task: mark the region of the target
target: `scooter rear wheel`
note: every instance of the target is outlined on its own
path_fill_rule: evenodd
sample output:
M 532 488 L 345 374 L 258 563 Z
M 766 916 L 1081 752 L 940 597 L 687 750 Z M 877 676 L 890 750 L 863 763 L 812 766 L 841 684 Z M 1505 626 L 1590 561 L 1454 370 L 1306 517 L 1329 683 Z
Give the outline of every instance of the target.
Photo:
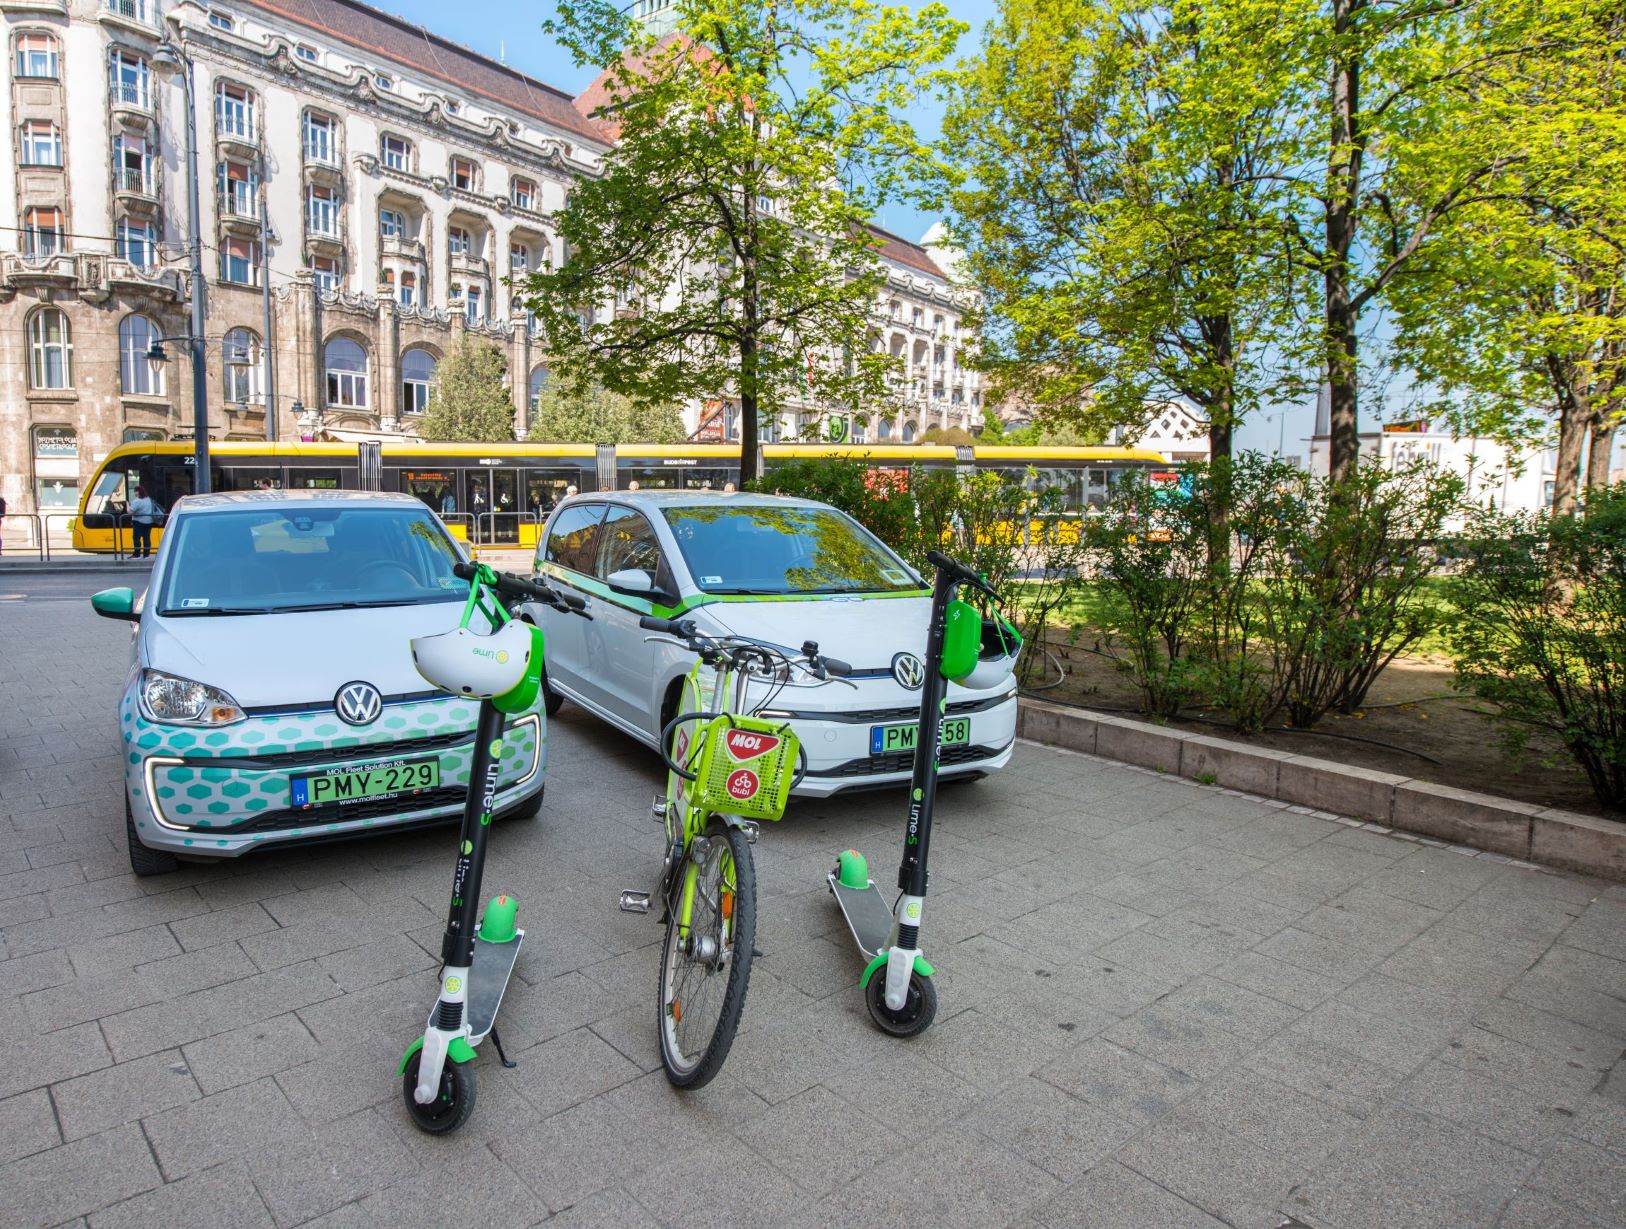
M 422 1052 L 413 1055 L 404 1072 L 402 1087 L 405 1104 L 415 1126 L 430 1134 L 448 1133 L 461 1127 L 472 1113 L 476 1098 L 476 1082 L 474 1073 L 466 1063 L 455 1063 L 448 1058 L 444 1064 L 437 1098 L 426 1105 L 419 1104 L 413 1096 L 418 1082 Z
M 931 978 L 912 971 L 903 1009 L 894 1013 L 885 1002 L 885 969 L 883 965 L 872 975 L 865 992 L 866 1005 L 873 1021 L 882 1031 L 896 1037 L 912 1037 L 924 1031 L 933 1022 L 938 1006 L 938 996 Z

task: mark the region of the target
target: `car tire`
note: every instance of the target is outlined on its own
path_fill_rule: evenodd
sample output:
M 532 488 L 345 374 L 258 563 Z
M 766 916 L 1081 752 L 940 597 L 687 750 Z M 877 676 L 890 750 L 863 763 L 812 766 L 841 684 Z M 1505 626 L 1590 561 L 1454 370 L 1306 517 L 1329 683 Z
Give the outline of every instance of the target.
M 541 682 L 545 714 L 550 717 L 555 716 L 560 710 L 564 701 L 562 696 L 558 695 L 549 686 L 544 672 Z
M 543 806 L 545 791 L 545 786 L 533 796 L 516 805 L 513 809 L 504 813 L 503 818 L 508 820 L 531 821 L 536 819 L 541 813 Z
M 126 799 L 126 823 L 129 858 L 132 870 L 137 876 L 147 877 L 171 873 L 178 869 L 179 862 L 175 855 L 147 847 L 140 841 L 128 799 Z

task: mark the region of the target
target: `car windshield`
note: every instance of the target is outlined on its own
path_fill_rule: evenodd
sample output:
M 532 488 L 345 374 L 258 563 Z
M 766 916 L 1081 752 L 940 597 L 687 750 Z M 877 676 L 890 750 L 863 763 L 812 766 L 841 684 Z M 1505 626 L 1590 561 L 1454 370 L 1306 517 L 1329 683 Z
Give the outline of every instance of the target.
M 669 507 L 661 509 L 698 588 L 707 593 L 778 595 L 910 591 L 923 587 L 905 564 L 875 537 L 845 514 L 823 507 L 759 505 Z
M 451 572 L 459 557 L 447 535 L 424 509 L 403 507 L 293 507 L 183 514 L 171 525 L 168 562 L 157 609 L 162 616 L 194 617 L 451 602 L 466 598 L 468 586 Z

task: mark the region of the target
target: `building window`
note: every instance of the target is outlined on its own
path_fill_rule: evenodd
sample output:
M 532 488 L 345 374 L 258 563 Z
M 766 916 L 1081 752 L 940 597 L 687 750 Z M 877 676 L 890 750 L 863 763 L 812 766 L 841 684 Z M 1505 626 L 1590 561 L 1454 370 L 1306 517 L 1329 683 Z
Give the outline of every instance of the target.
M 368 402 L 367 355 L 359 344 L 346 338 L 334 338 L 325 346 L 326 394 L 327 405 L 335 407 L 366 409 Z
M 58 60 L 58 42 L 54 36 L 41 32 L 24 32 L 17 36 L 15 52 L 15 75 L 20 78 L 56 79 L 59 75 Z
M 37 259 L 49 257 L 66 250 L 62 210 L 56 207 L 29 208 L 24 213 L 23 252 L 25 256 Z
M 143 268 L 150 268 L 157 263 L 156 232 L 151 224 L 134 222 L 128 218 L 121 218 L 116 227 L 116 252 L 119 257 L 133 265 Z
M 450 175 L 452 186 L 458 189 L 472 192 L 478 189 L 478 172 L 475 163 L 468 158 L 453 157 L 450 166 Z
M 234 21 L 230 16 L 218 11 L 211 11 L 208 16 L 208 22 L 211 27 L 221 31 L 230 32 L 234 29 Z
M 147 110 L 150 106 L 149 95 L 149 68 L 145 60 L 125 50 L 116 49 L 110 53 L 109 64 L 110 89 L 114 104 Z
M 222 137 L 231 137 L 250 142 L 255 139 L 255 117 L 252 91 L 243 86 L 229 82 L 219 82 L 216 87 L 216 114 L 217 134 Z
M 226 401 L 239 404 L 263 403 L 262 381 L 263 371 L 263 357 L 260 339 L 257 334 L 247 328 L 234 328 L 226 333 L 223 339 L 223 384 Z
M 516 176 L 511 183 L 511 199 L 514 206 L 527 210 L 532 210 L 536 209 L 537 186 L 532 180 Z
M 220 249 L 220 277 L 222 281 L 243 285 L 259 286 L 260 262 L 259 245 L 257 241 L 233 237 L 229 237 L 224 240 Z
M 417 274 L 410 271 L 403 271 L 399 280 L 398 294 L 400 304 L 404 306 L 414 306 L 418 303 Z
M 385 239 L 402 240 L 406 238 L 406 224 L 404 216 L 400 212 L 389 209 L 381 209 L 379 214 L 380 228 L 380 236 Z
M 304 148 L 306 161 L 328 165 L 337 165 L 337 154 L 336 124 L 333 117 L 307 112 L 304 118 Z
M 410 171 L 412 148 L 411 143 L 403 137 L 386 135 L 381 138 L 381 160 L 385 168 L 400 171 Z
M 326 257 L 313 257 L 308 264 L 313 276 L 313 284 L 319 293 L 332 293 L 338 289 L 338 262 L 336 258 Z
M 318 60 L 318 54 L 315 48 L 302 44 L 295 46 L 294 52 L 295 56 L 301 60 L 306 62 L 313 63 Z
M 251 218 L 257 215 L 257 178 L 254 168 L 247 163 L 227 160 L 218 165 L 218 181 L 221 214 L 228 216 Z
M 547 366 L 539 366 L 532 369 L 529 379 L 529 406 L 533 413 L 538 411 L 542 394 L 549 382 L 549 372 Z
M 374 77 L 376 87 L 381 90 L 390 91 L 394 89 L 394 83 L 392 78 L 387 75 L 379 74 Z
M 525 244 L 511 244 L 510 257 L 510 270 L 513 275 L 518 276 L 529 273 L 530 255 L 529 249 Z
M 477 285 L 454 284 L 452 288 L 451 305 L 455 311 L 460 308 L 467 321 L 472 324 L 480 322 L 484 319 L 482 309 L 482 288 Z
M 118 16 L 147 25 L 153 24 L 153 11 L 151 0 L 106 0 L 106 7 L 108 11 Z
M 162 334 L 156 323 L 144 315 L 132 314 L 124 318 L 119 325 L 119 344 L 121 392 L 127 395 L 160 396 L 164 395 L 164 370 L 162 364 L 154 362 L 147 356 Z
M 449 114 L 454 115 L 459 114 L 461 110 L 461 104 L 455 100 L 447 99 L 444 104 L 445 111 Z
M 26 166 L 49 167 L 62 167 L 62 146 L 60 132 L 55 124 L 45 120 L 27 120 L 21 126 L 21 164 Z
M 306 193 L 306 221 L 308 230 L 313 234 L 336 237 L 338 233 L 338 213 L 334 188 L 318 185 L 310 185 Z
M 453 226 L 448 228 L 447 248 L 449 256 L 461 256 L 466 257 L 473 255 L 473 242 L 469 231 L 461 227 Z
M 56 308 L 42 308 L 35 311 L 29 319 L 28 328 L 30 359 L 30 387 L 37 390 L 67 389 L 72 387 L 71 354 L 71 327 L 65 314 Z
M 430 390 L 438 364 L 436 358 L 425 349 L 409 349 L 403 353 L 401 361 L 401 410 L 403 414 L 422 414 L 428 406 Z
M 151 196 L 153 192 L 152 161 L 147 143 L 143 138 L 122 134 L 114 138 L 114 159 L 117 190 Z

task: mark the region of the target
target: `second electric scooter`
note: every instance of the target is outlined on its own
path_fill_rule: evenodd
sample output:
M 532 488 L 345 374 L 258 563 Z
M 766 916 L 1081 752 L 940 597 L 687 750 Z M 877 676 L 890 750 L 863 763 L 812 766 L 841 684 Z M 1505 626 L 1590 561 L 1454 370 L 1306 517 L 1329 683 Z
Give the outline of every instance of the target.
M 948 681 L 961 682 L 980 689 L 993 686 L 1012 672 L 1022 641 L 1013 628 L 1001 618 L 984 619 L 974 607 L 956 597 L 960 586 L 970 586 L 997 602 L 996 592 L 973 570 L 934 550 L 926 558 L 936 567 L 902 862 L 898 873 L 896 902 L 889 908 L 880 887 L 870 878 L 865 857 L 852 848 L 841 853 L 827 880 L 862 954 L 868 959 L 860 983 L 871 1018 L 884 1032 L 901 1037 L 916 1036 L 932 1024 L 938 1001 L 931 967 L 920 948 L 920 930 L 928 881 L 928 856 Z
M 409 1046 L 398 1067 L 406 1107 L 416 1127 L 433 1134 L 447 1133 L 464 1125 L 475 1105 L 475 1079 L 471 1064 L 477 1046 L 490 1035 L 505 1066 L 514 1066 L 503 1053 L 494 1022 L 526 932 L 516 926 L 517 905 L 511 896 L 497 895 L 477 920 L 488 830 L 495 812 L 505 715 L 526 712 L 536 703 L 543 667 L 544 636 L 539 628 L 511 619 L 510 607 L 527 600 L 585 616 L 581 600 L 480 564 L 458 563 L 453 573 L 471 583 L 460 626 L 449 632 L 412 641 L 413 662 L 427 681 L 453 694 L 481 697 L 447 923 L 443 938 L 440 990 L 422 1035 Z M 482 618 L 488 629 L 477 632 L 469 623 Z

